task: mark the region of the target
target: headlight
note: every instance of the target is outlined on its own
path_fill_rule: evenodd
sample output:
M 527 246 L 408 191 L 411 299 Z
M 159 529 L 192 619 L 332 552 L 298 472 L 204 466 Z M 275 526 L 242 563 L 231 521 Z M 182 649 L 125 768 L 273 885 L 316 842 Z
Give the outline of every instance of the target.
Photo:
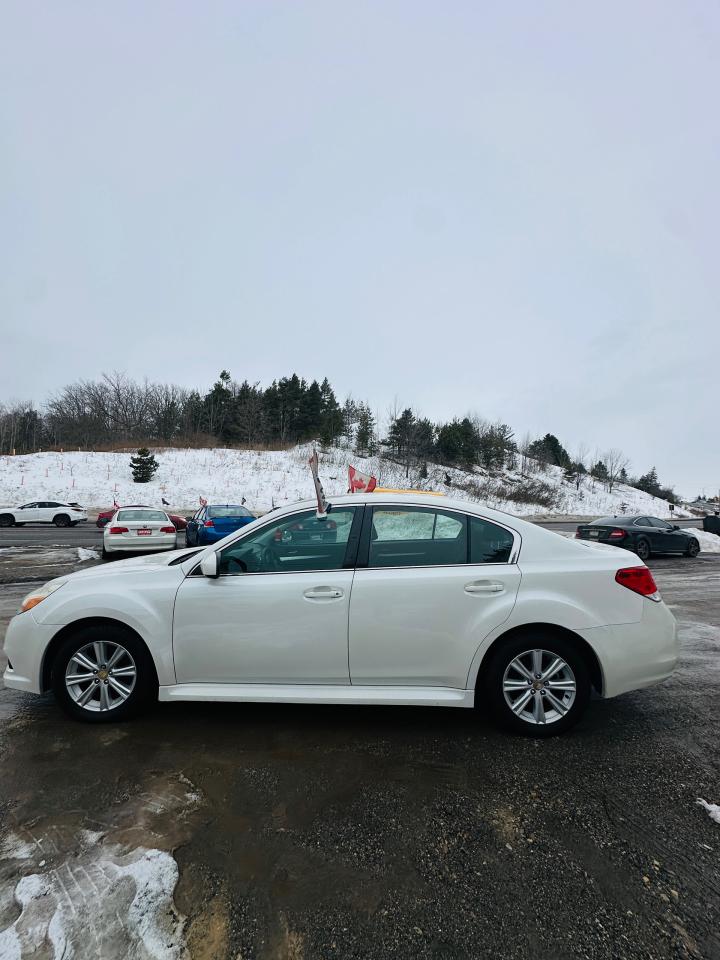
M 23 600 L 18 611 L 18 614 L 28 611 L 40 603 L 65 584 L 66 581 L 52 581 L 27 594 Z

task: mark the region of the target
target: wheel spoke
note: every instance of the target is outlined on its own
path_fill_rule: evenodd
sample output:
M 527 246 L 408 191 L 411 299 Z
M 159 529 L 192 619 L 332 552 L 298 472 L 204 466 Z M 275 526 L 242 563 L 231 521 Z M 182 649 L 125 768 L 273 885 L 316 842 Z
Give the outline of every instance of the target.
M 66 686 L 72 686 L 77 685 L 88 681 L 92 682 L 95 678 L 94 673 L 84 673 L 82 674 L 78 673 L 70 675 L 66 679 Z
M 512 661 L 509 669 L 513 669 L 522 675 L 526 679 L 532 680 L 533 678 L 532 674 L 525 666 L 522 662 L 519 657 Z
M 127 687 L 120 683 L 112 676 L 108 678 L 108 685 L 125 700 L 131 694 L 131 688 Z
M 535 675 L 542 675 L 542 650 L 536 650 L 538 649 L 532 651 L 532 670 Z
M 519 715 L 523 709 L 530 699 L 532 694 L 531 690 L 526 690 L 524 694 L 515 701 L 512 705 L 512 709 L 515 714 Z
M 568 712 L 569 706 L 563 703 L 550 692 L 548 691 L 546 695 L 547 698 L 555 709 L 563 716 Z
M 528 690 L 528 680 L 518 680 L 506 679 L 503 683 L 503 689 L 510 692 L 517 692 L 521 690 Z
M 80 695 L 77 700 L 78 705 L 85 706 L 98 686 L 94 683 L 91 683 Z
M 561 670 L 565 665 L 564 661 L 558 657 L 553 662 L 547 670 L 542 674 L 542 678 L 544 681 L 548 680 Z
M 576 691 L 576 684 L 574 680 L 567 679 L 569 680 L 549 680 L 547 687 L 548 690 L 566 691 Z
M 82 666 L 87 670 L 94 671 L 100 665 L 95 663 L 94 663 L 80 651 L 77 651 L 70 660 Z
M 544 724 L 546 721 L 543 699 L 539 693 L 535 693 L 533 708 L 533 716 L 536 723 L 540 724 Z
M 100 710 L 102 711 L 109 710 L 111 705 L 109 696 L 108 687 L 106 683 L 100 684 Z
M 107 664 L 105 649 L 105 643 L 102 641 L 94 641 L 93 646 L 98 665 Z
M 112 670 L 112 677 L 136 677 L 136 669 L 133 665 L 129 665 L 124 667 L 118 668 Z
M 121 646 L 116 646 L 107 663 L 107 669 L 113 669 L 114 665 L 122 658 L 126 651 Z

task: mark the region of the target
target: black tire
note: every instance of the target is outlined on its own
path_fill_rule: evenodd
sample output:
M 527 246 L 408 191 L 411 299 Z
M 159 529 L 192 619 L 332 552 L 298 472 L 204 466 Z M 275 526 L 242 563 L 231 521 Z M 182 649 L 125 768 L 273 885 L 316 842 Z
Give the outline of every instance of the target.
M 502 644 L 494 651 L 488 663 L 482 667 L 482 679 L 478 686 L 476 697 L 476 706 L 487 705 L 498 725 L 515 733 L 536 738 L 544 738 L 564 733 L 578 722 L 586 708 L 591 693 L 591 683 L 587 664 L 582 653 L 572 641 L 549 632 L 538 631 L 521 635 Z M 564 715 L 545 723 L 535 723 L 514 713 L 504 696 L 503 685 L 506 671 L 516 658 L 537 648 L 561 658 L 572 671 L 576 686 L 574 699 Z M 543 696 L 542 704 L 549 703 L 539 689 L 537 696 Z M 550 713 L 557 712 L 552 708 Z
M 692 538 L 689 543 L 685 552 L 686 556 L 693 558 L 697 557 L 700 551 L 700 545 L 698 541 L 694 538 Z
M 102 556 L 102 560 L 106 562 L 111 560 L 113 555 L 106 550 L 104 546 L 103 545 L 101 556 Z
M 10 514 L 0 514 L 0 527 L 11 527 L 15 525 L 14 517 Z
M 189 535 L 186 528 L 185 535 L 185 542 L 187 547 L 191 547 L 192 546 Z
M 120 626 L 109 625 L 92 625 L 82 628 L 63 642 L 56 654 L 52 666 L 51 685 L 56 698 L 63 711 L 74 719 L 90 723 L 120 722 L 137 715 L 157 698 L 157 679 L 152 659 L 145 645 L 136 635 Z M 132 691 L 125 701 L 106 711 L 91 710 L 78 705 L 69 694 L 65 684 L 65 675 L 70 660 L 79 649 L 99 640 L 123 646 L 134 661 L 137 673 Z
M 651 550 L 649 541 L 646 538 L 642 537 L 637 540 L 635 551 L 637 555 L 641 560 L 646 561 L 651 558 Z
M 15 522 L 14 526 L 17 527 L 23 527 L 25 526 L 25 522 Z
M 66 514 L 59 514 L 54 517 L 53 522 L 56 527 L 60 528 L 69 527 L 71 524 L 71 518 Z

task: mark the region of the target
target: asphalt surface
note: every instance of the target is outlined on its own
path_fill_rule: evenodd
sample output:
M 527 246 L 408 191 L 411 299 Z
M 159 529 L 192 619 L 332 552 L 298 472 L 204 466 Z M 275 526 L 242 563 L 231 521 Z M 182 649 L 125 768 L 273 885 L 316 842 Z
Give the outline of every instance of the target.
M 102 530 L 96 527 L 93 521 L 75 527 L 65 528 L 57 528 L 51 525 L 30 525 L 20 528 L 0 528 L 0 547 L 34 545 L 73 546 L 81 546 L 89 548 L 102 548 Z M 544 520 L 539 525 L 559 531 L 573 531 L 577 528 L 579 521 L 561 520 Z M 702 527 L 702 520 L 698 519 L 678 520 L 680 527 Z
M 608 701 L 594 700 L 580 726 L 564 737 L 536 742 L 499 733 L 481 714 L 447 709 L 168 704 L 129 724 L 93 727 L 67 720 L 49 695 L 38 698 L 0 688 L 0 958 L 17 957 L 10 936 L 22 943 L 22 956 L 57 957 L 97 958 L 152 957 L 233 958 L 611 958 L 720 957 L 720 827 L 695 800 L 720 803 L 720 558 L 702 555 L 697 559 L 656 559 L 650 565 L 679 622 L 682 657 L 677 673 L 663 685 Z M 25 587 L 0 585 L 0 639 Z M 142 883 L 142 869 L 168 868 L 169 885 Z

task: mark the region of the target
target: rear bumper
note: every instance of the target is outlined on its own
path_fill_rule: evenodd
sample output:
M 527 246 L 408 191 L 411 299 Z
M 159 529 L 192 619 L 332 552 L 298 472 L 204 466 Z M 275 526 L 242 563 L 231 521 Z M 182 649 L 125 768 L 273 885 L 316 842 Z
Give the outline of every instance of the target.
M 598 657 L 603 677 L 603 696 L 609 698 L 632 690 L 644 688 L 661 682 L 669 677 L 675 668 L 678 660 L 677 629 L 675 619 L 664 603 L 645 600 L 643 604 L 643 615 L 640 621 L 634 623 L 606 626 L 577 631 L 590 645 Z
M 123 540 L 119 536 L 116 543 L 107 537 L 104 541 L 104 548 L 107 553 L 133 553 L 152 552 L 166 550 L 173 550 L 177 548 L 177 536 L 158 538 L 145 537 L 147 538 L 138 537 L 137 542 L 129 539 Z

